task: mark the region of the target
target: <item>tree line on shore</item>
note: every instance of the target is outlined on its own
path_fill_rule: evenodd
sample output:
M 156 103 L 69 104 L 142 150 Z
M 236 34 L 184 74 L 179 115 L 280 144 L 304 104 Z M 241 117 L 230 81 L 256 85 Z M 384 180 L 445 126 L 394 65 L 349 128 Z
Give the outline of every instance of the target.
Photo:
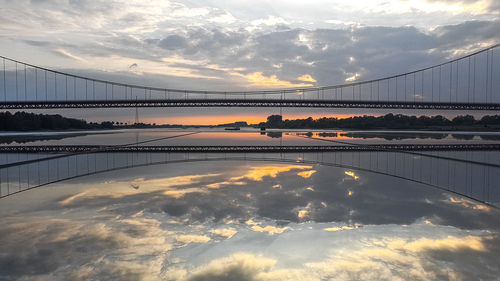
M 84 120 L 64 117 L 58 114 L 54 115 L 29 113 L 23 112 L 17 112 L 13 114 L 9 112 L 0 112 L 0 130 L 7 131 L 18 131 L 41 130 L 55 130 L 78 129 L 110 129 L 114 127 L 114 122 L 106 121 L 99 123 L 87 122 Z
M 356 116 L 342 119 L 325 117 L 316 119 L 311 117 L 303 119 L 283 120 L 282 115 L 272 115 L 267 117 L 267 121 L 259 124 L 260 127 L 273 128 L 296 129 L 326 129 L 331 128 L 354 129 L 415 129 L 438 128 L 454 129 L 469 128 L 477 128 L 500 129 L 500 115 L 485 116 L 478 120 L 470 115 L 464 115 L 458 116 L 450 120 L 440 115 L 434 116 L 410 116 L 399 114 L 394 115 L 390 113 L 383 116 Z M 0 130 L 5 131 L 55 130 L 78 129 L 110 129 L 118 127 L 123 128 L 143 128 L 166 127 L 184 127 L 181 125 L 166 125 L 146 124 L 140 123 L 131 125 L 119 122 L 105 121 L 99 123 L 95 122 L 88 122 L 84 120 L 72 118 L 67 118 L 60 115 L 38 114 L 22 112 L 17 112 L 13 114 L 9 112 L 0 112 Z
M 269 128 L 274 128 L 297 129 L 301 128 L 316 129 L 336 128 L 355 129 L 414 129 L 437 128 L 465 128 L 472 127 L 493 128 L 500 129 L 500 115 L 485 116 L 478 120 L 470 115 L 464 115 L 458 116 L 450 120 L 440 115 L 432 116 L 410 116 L 399 114 L 394 114 L 390 113 L 383 116 L 356 116 L 342 119 L 332 118 L 326 118 L 326 117 L 315 119 L 311 117 L 305 119 L 283 120 L 281 115 L 272 115 L 267 117 L 267 122 L 263 122 L 258 125 Z

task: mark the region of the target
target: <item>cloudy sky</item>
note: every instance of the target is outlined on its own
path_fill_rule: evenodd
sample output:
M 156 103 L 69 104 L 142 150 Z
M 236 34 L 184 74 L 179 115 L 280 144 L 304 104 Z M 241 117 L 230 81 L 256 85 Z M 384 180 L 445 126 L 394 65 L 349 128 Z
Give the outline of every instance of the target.
M 139 84 L 175 88 L 204 89 L 254 89 L 302 86 L 325 86 L 353 80 L 366 80 L 435 64 L 470 52 L 500 42 L 500 3 L 494 0 L 441 0 L 285 1 L 198 1 L 78 0 L 0 0 L 0 54 L 42 66 L 115 81 L 132 81 Z M 203 110 L 198 116 L 211 116 L 215 119 L 257 116 L 251 111 L 244 112 L 213 110 Z M 161 114 L 159 110 L 144 110 L 142 114 L 146 121 L 161 116 L 163 121 L 175 123 L 175 115 Z M 134 112 L 121 110 L 113 113 L 116 118 L 133 119 Z M 81 117 L 104 116 L 110 112 L 96 110 Z M 325 114 L 290 110 L 291 115 L 321 115 Z M 268 112 L 261 111 L 258 115 L 266 116 Z M 350 111 L 343 114 L 359 113 Z

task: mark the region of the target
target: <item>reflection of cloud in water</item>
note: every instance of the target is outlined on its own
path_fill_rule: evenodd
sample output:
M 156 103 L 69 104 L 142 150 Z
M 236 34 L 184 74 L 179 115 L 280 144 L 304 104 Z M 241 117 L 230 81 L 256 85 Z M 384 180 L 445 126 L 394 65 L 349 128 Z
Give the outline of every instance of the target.
M 210 184 L 207 185 L 208 188 L 215 189 L 222 188 L 220 187 L 231 185 L 246 185 L 247 183 L 243 181 L 237 181 L 229 180 L 231 181 L 226 181 L 218 182 Z
M 276 260 L 271 259 L 256 255 L 247 253 L 236 253 L 231 256 L 214 260 L 207 264 L 190 271 L 183 269 L 172 270 L 166 273 L 168 276 L 175 277 L 169 280 L 209 281 L 210 280 L 231 281 L 239 280 L 243 281 L 258 280 L 262 280 L 259 276 L 261 272 L 268 272 L 276 264 Z
M 208 184 L 207 187 L 212 189 L 216 189 L 220 188 L 224 186 L 235 185 L 244 185 L 249 184 L 243 180 L 262 181 L 264 177 L 268 177 L 275 178 L 281 173 L 287 172 L 298 169 L 300 170 L 309 169 L 313 166 L 291 165 L 289 166 L 258 166 L 250 167 L 250 169 L 245 175 L 241 176 L 232 177 L 225 181 Z M 304 178 L 308 178 L 317 171 L 312 170 L 310 171 L 299 172 L 297 175 Z M 275 185 L 272 187 L 277 187 L 280 185 Z
M 478 203 L 472 201 L 464 198 L 458 197 L 450 197 L 449 200 L 452 203 L 458 204 L 467 208 L 478 210 L 486 212 L 490 212 L 491 210 L 491 208 L 485 205 Z
M 149 193 L 157 191 L 161 191 L 169 188 L 199 183 L 203 180 L 209 178 L 218 176 L 221 174 L 205 174 L 203 175 L 191 175 L 163 178 L 149 179 L 139 178 L 129 181 L 112 181 L 95 184 L 88 188 L 84 191 L 68 197 L 58 203 L 63 206 L 67 206 L 77 199 L 85 199 L 97 197 L 107 197 L 116 199 L 140 193 Z M 131 185 L 140 186 L 140 190 L 136 189 L 124 188 Z M 173 190 L 172 193 L 165 192 L 166 195 L 175 195 L 177 191 Z M 181 194 L 180 190 L 178 194 Z
M 457 237 L 449 236 L 445 238 L 441 239 L 437 239 L 421 238 L 417 240 L 409 242 L 402 239 L 396 239 L 387 243 L 387 248 L 394 250 L 402 250 L 408 252 L 417 252 L 433 250 L 459 251 L 463 250 L 467 250 L 480 251 L 482 252 L 487 251 L 483 242 L 486 238 L 488 240 L 493 238 L 491 237 L 487 237 L 469 236 L 471 235 L 464 237 Z
M 91 279 L 112 280 L 142 280 L 161 274 L 161 268 L 154 265 L 161 264 L 163 256 L 172 248 L 172 244 L 168 239 L 170 232 L 160 228 L 158 221 L 139 218 L 134 219 L 116 220 L 111 224 L 107 224 L 93 220 L 92 218 L 79 220 L 62 218 L 55 219 L 47 216 L 15 216 L 8 218 L 3 218 L 0 233 L 3 243 L 0 244 L 0 280 L 20 280 L 24 276 L 30 280 L 34 277 L 38 280 L 87 280 Z
M 394 240 L 390 239 L 371 241 L 371 246 L 358 250 L 337 252 L 325 261 L 310 263 L 306 264 L 306 270 L 311 270 L 323 277 L 335 276 L 335 280 L 460 280 L 470 280 L 461 273 L 459 268 L 455 268 L 451 264 L 432 258 L 433 255 L 442 256 L 449 256 L 459 251 L 477 256 L 484 252 L 484 240 L 489 238 L 471 236 L 464 237 L 449 237 L 442 239 L 419 239 L 415 241 L 409 241 L 401 239 Z
M 141 188 L 137 190 L 131 189 L 129 181 L 91 184 L 88 189 L 59 201 L 64 208 L 112 207 L 117 212 L 137 212 L 144 209 L 144 204 L 160 212 L 164 212 L 186 224 L 196 222 L 229 220 L 242 221 L 257 217 L 294 222 L 307 220 L 319 222 L 330 222 L 334 221 L 364 224 L 380 224 L 391 223 L 408 224 L 422 217 L 432 218 L 434 223 L 451 225 L 466 228 L 483 228 L 495 224 L 497 220 L 493 213 L 477 212 L 488 208 L 478 204 L 468 208 L 463 204 L 452 204 L 448 197 L 439 192 L 400 180 L 391 179 L 392 184 L 387 184 L 386 177 L 363 174 L 370 184 L 359 181 L 354 182 L 344 181 L 345 170 L 319 166 L 315 169 L 314 188 L 304 181 L 309 180 L 297 176 L 293 169 L 311 170 L 311 166 L 301 165 L 270 165 L 258 166 L 236 165 L 231 163 L 231 170 L 225 164 L 219 169 L 215 167 L 205 174 L 134 180 L 133 182 L 141 182 Z M 309 209 L 298 214 L 307 204 L 311 204 Z M 243 168 L 246 172 L 241 176 L 237 175 Z M 227 183 L 229 187 L 239 186 L 237 188 L 223 188 Z M 466 208 L 461 212 L 456 212 L 459 207 Z M 250 181 L 246 176 L 259 180 Z M 264 175 L 275 175 L 268 179 Z M 346 198 L 355 198 L 357 200 L 346 200 Z M 358 190 L 363 187 L 362 193 Z
M 304 210 L 300 210 L 298 211 L 298 215 L 297 215 L 299 219 L 303 219 L 308 217 L 309 213 L 309 210 L 305 209 Z
M 305 219 L 309 218 L 312 206 L 312 203 L 308 203 L 306 207 L 302 209 L 299 209 L 297 213 L 297 217 L 301 220 L 307 220 Z
M 311 171 L 307 171 L 299 172 L 297 175 L 304 178 L 309 178 L 315 173 L 317 172 L 314 170 L 309 170 Z
M 345 171 L 344 173 L 349 176 L 356 180 L 360 179 L 358 178 L 360 177 L 356 175 L 355 172 L 351 171 Z
M 493 238 L 468 235 L 470 236 L 458 236 L 438 237 L 433 239 L 423 238 L 414 240 L 410 239 L 397 239 L 390 237 L 383 237 L 361 241 L 351 241 L 348 247 L 332 248 L 323 248 L 323 252 L 328 252 L 325 258 L 314 261 L 302 263 L 292 267 L 287 266 L 286 258 L 272 253 L 258 254 L 251 252 L 239 252 L 213 259 L 207 263 L 191 268 L 178 268 L 168 272 L 168 276 L 175 276 L 172 280 L 276 280 L 396 280 L 469 280 L 479 276 L 447 261 L 451 257 L 458 262 L 455 256 L 458 252 L 474 257 L 474 267 L 478 265 L 479 257 L 486 258 L 492 256 L 486 252 L 486 244 Z M 492 267 L 488 273 L 479 273 L 483 278 L 494 279 L 498 265 Z M 498 257 L 485 263 L 491 265 L 498 261 Z M 468 262 L 468 258 L 464 257 L 462 262 Z M 289 244 L 289 248 L 294 248 L 294 244 Z M 294 255 L 301 256 L 300 251 Z
M 264 176 L 245 177 L 258 167 L 231 164 L 229 172 L 227 164 L 213 167 L 205 174 L 133 180 L 140 187 L 138 191 L 130 187 L 131 181 L 116 181 L 94 184 L 87 190 L 64 199 L 54 206 L 50 205 L 22 216 L 11 215 L 0 218 L 0 254 L 0 277 L 13 280 L 34 278 L 59 280 L 267 280 L 496 280 L 500 268 L 500 239 L 498 235 L 498 212 L 494 209 L 484 212 L 482 206 L 458 197 L 453 197 L 401 181 L 386 182 L 386 178 L 365 173 L 360 174 L 369 184 L 344 180 L 344 169 L 318 166 L 314 175 L 314 192 L 307 191 L 310 181 L 297 175 L 297 171 L 311 171 L 311 166 L 266 165 Z M 235 188 L 209 187 L 212 184 L 229 182 L 240 175 L 246 183 Z M 354 190 L 356 200 L 346 199 L 346 191 Z
M 163 193 L 163 194 L 168 196 L 171 197 L 178 199 L 186 195 L 186 194 L 195 193 L 208 193 L 208 191 L 204 189 L 200 188 L 185 188 L 183 189 L 168 190 Z
M 278 174 L 286 172 L 293 170 L 300 169 L 298 170 L 312 169 L 312 166 L 294 165 L 287 166 L 263 166 L 251 167 L 249 172 L 243 176 L 230 178 L 232 180 L 236 180 L 236 181 L 245 179 L 249 179 L 255 181 L 262 181 L 264 177 L 269 177 L 276 178 Z

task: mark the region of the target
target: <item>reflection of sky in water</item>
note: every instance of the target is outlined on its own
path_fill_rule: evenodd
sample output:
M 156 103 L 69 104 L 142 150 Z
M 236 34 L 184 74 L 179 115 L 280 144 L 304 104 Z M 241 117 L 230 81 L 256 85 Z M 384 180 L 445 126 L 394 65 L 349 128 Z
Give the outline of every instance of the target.
M 3 200 L 0 209 L 3 215 L 0 219 L 0 280 L 84 280 L 334 280 L 497 280 L 500 267 L 499 211 L 463 198 L 402 180 L 369 173 L 338 168 L 296 163 L 282 164 L 271 162 L 210 161 L 145 167 L 112 172 L 41 188 Z
M 122 145 L 137 142 L 149 141 L 147 145 L 273 145 L 331 145 L 331 143 L 311 140 L 306 137 L 322 138 L 328 140 L 341 141 L 352 143 L 389 143 L 393 142 L 402 143 L 492 143 L 500 141 L 500 133 L 493 132 L 489 133 L 473 132 L 428 132 L 372 131 L 366 132 L 329 130 L 310 132 L 308 130 L 288 131 L 283 132 L 271 129 L 262 134 L 259 129 L 251 128 L 244 128 L 240 131 L 226 131 L 222 128 L 178 129 L 163 129 L 124 130 L 106 131 L 99 133 L 99 131 L 67 134 L 56 134 L 44 133 L 40 135 L 8 136 L 0 134 L 0 143 L 7 145 L 75 145 L 79 144 L 96 145 L 110 144 Z M 182 136 L 184 137 L 165 139 L 169 137 L 182 135 L 191 132 L 197 132 L 197 134 Z

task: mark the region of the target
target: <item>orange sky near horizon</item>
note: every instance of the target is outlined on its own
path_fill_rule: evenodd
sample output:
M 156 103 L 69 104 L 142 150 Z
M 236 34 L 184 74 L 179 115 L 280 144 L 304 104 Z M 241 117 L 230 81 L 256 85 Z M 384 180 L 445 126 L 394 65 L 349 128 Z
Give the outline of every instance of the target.
M 140 118 L 140 122 L 145 123 L 168 124 L 197 125 L 214 125 L 231 123 L 239 121 L 245 121 L 249 124 L 257 124 L 261 122 L 265 122 L 267 118 L 270 114 L 250 114 L 218 114 L 214 115 L 210 114 L 205 115 L 179 116 L 155 117 L 146 117 Z M 283 119 L 302 119 L 310 117 L 315 119 L 325 117 L 331 118 L 334 117 L 341 119 L 356 116 L 361 116 L 366 114 L 335 114 L 313 113 L 304 114 L 294 113 L 287 114 L 283 113 Z M 370 115 L 378 116 L 381 114 L 371 114 Z

